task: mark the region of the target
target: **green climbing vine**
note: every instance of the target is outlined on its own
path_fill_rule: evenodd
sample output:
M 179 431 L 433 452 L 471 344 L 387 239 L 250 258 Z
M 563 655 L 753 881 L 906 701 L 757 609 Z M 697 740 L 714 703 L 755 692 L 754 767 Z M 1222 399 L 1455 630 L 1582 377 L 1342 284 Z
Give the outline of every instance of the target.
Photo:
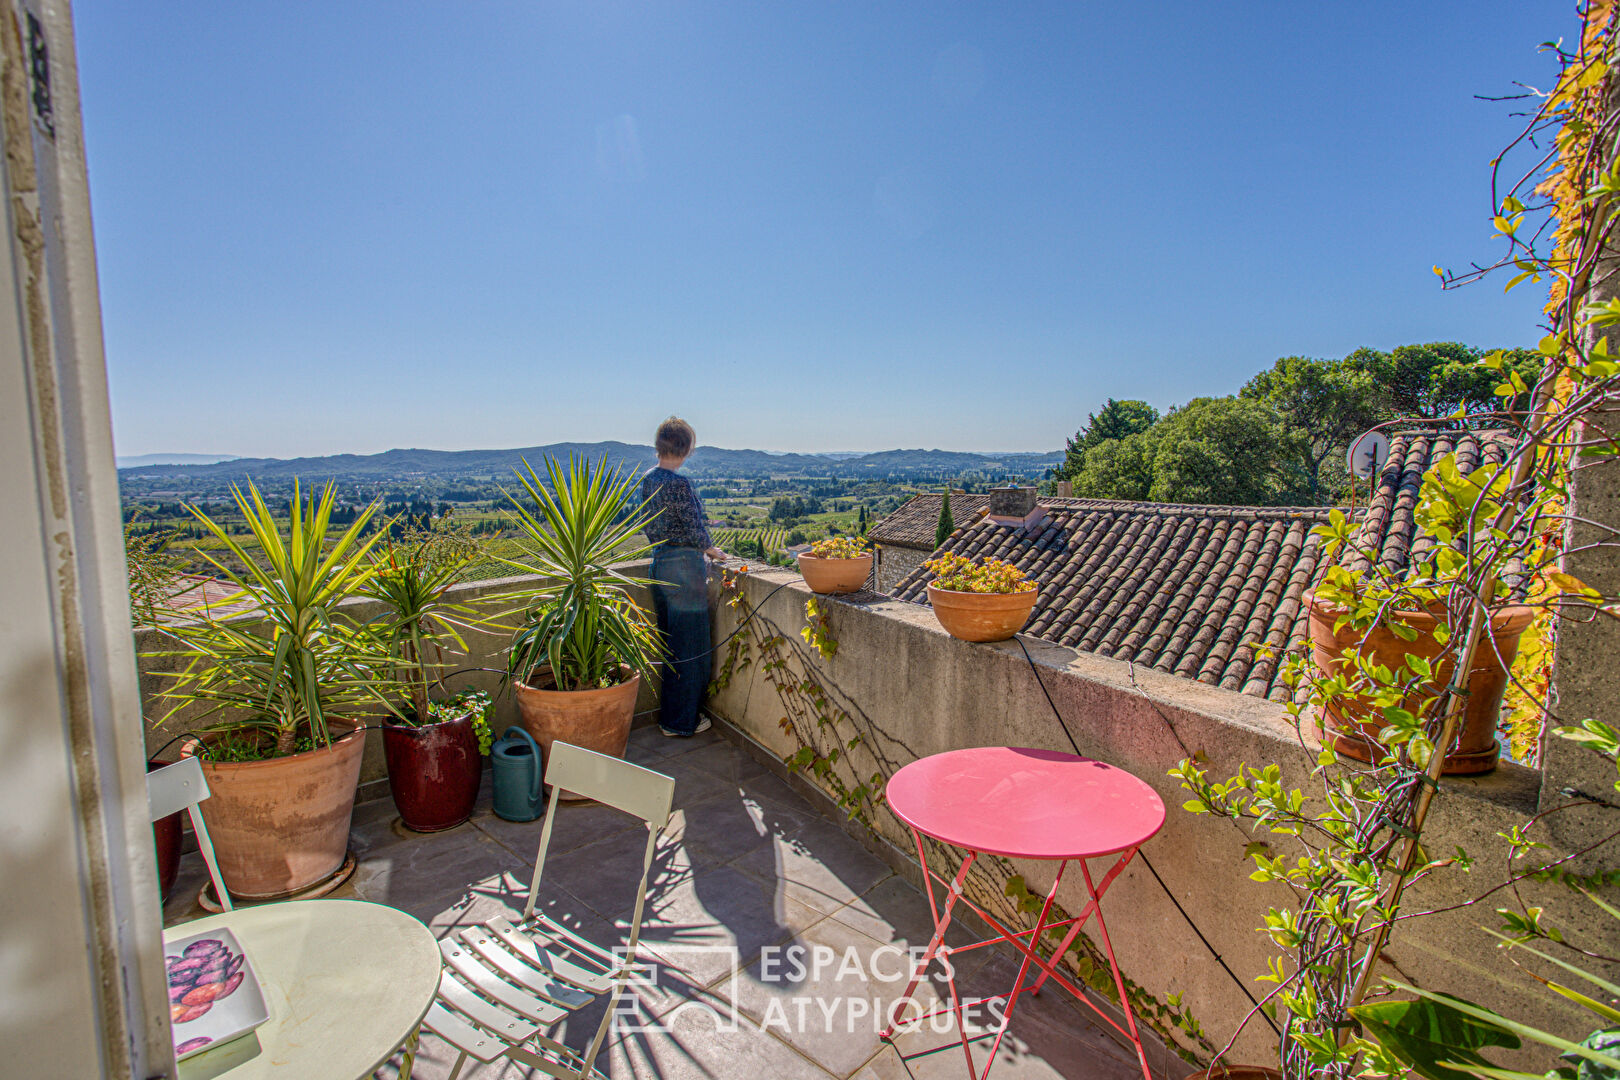
M 727 689 L 741 674 L 755 668 L 776 695 L 784 712 L 777 724 L 798 746 L 782 760 L 789 769 L 806 776 L 873 835 L 882 838 L 873 817 L 883 802 L 886 777 L 881 768 L 862 778 L 852 758 L 853 751 L 869 743 L 869 724 L 839 704 L 808 652 L 793 664 L 794 649 L 789 639 L 759 616 L 740 584 L 748 569 L 722 571 L 723 600 L 745 629 L 731 638 L 710 688 L 711 694 Z M 1176 993 L 1161 1001 L 1128 978 L 1123 979 L 1137 1021 L 1151 1028 L 1183 1059 L 1198 1065 L 1217 1050 Z M 970 876 L 968 886 L 975 903 L 988 910 L 1027 915 L 1038 911 L 1045 897 L 1031 891 L 1008 859 L 983 855 L 976 863 L 986 874 Z M 1119 995 L 1106 957 L 1085 934 L 1078 934 L 1067 952 L 1066 965 L 1079 979 L 1110 1002 L 1118 1003 Z M 805 623 L 798 635 L 823 661 L 833 661 L 839 650 L 832 624 L 833 603 L 814 595 L 805 604 Z M 960 853 L 943 845 L 934 845 L 930 855 L 949 877 L 960 867 Z M 1056 931 L 1047 946 L 1055 949 L 1063 933 Z M 1055 921 L 1070 917 L 1054 904 Z

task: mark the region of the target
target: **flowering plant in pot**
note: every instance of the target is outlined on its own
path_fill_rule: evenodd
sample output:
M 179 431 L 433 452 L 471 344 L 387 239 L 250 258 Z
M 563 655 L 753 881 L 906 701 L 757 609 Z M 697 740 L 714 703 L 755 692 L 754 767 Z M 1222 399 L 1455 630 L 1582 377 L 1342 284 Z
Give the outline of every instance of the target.
M 870 576 L 873 558 L 868 542 L 862 537 L 847 537 L 837 536 L 815 541 L 809 551 L 798 555 L 798 568 L 812 592 L 819 594 L 835 594 L 856 592 L 863 588 Z
M 1037 585 L 1015 566 L 998 559 L 986 558 L 976 562 L 962 555 L 946 553 L 923 564 L 936 575 L 927 588 L 930 603 L 942 626 L 953 636 L 972 642 L 991 642 L 1010 639 L 1026 622 L 1038 595 Z
M 502 615 L 521 619 L 507 652 L 507 679 L 512 683 L 522 723 L 546 754 L 555 739 L 616 756 L 624 754 L 642 679 L 650 676 L 663 648 L 656 627 L 629 591 L 653 586 L 652 580 L 628 575 L 619 566 L 651 553 L 641 531 L 651 517 L 636 497 L 637 477 L 571 457 L 566 467 L 548 457 L 545 482 L 526 461 L 517 474 L 522 493 L 507 492 L 522 558 L 501 560 L 547 580 L 519 595 L 519 603 Z
M 334 537 L 331 522 L 336 495 L 331 484 L 307 499 L 295 481 L 285 533 L 255 486 L 232 492 L 256 549 L 196 507 L 187 508 L 221 550 L 198 552 L 236 591 L 227 602 L 250 601 L 248 610 L 222 618 L 206 611 L 198 621 L 164 623 L 158 629 L 179 647 L 146 654 L 179 665 L 177 669 L 152 673 L 171 682 L 160 696 L 175 703 L 159 724 L 188 708 L 200 709 L 192 718 L 207 721 L 182 751 L 200 757 L 212 796 L 202 805 L 226 887 L 235 897 L 262 898 L 290 895 L 329 877 L 343 865 L 363 746 L 359 713 L 393 708 L 392 652 L 374 629 L 344 615 L 339 605 L 360 595 L 375 570 L 368 557 L 381 536 L 363 537 L 376 506 L 364 508 L 352 524 Z
M 441 831 L 463 823 L 471 815 L 482 780 L 482 756 L 489 752 L 491 702 L 488 692 L 473 689 L 452 694 L 446 684 L 445 647 L 463 656 L 468 650 L 462 634 L 494 625 L 474 605 L 454 599 L 451 591 L 484 548 L 466 527 L 456 527 L 443 517 L 429 527 L 411 527 L 400 540 L 375 548 L 371 554 L 372 575 L 361 593 L 382 605 L 383 613 L 377 622 L 395 657 L 397 677 L 406 692 L 409 705 L 384 723 L 383 738 L 391 793 L 405 826 L 419 832 Z

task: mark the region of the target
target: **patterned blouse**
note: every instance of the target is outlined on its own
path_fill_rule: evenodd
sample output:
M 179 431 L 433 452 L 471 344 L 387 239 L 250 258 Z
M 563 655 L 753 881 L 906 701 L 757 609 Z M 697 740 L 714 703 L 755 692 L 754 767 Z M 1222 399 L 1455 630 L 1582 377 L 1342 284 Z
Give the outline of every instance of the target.
M 705 524 L 706 511 L 687 477 L 661 467 L 655 467 L 645 474 L 641 483 L 641 497 L 647 501 L 646 512 L 657 512 L 644 531 L 650 541 L 656 544 L 705 549 L 713 545 Z

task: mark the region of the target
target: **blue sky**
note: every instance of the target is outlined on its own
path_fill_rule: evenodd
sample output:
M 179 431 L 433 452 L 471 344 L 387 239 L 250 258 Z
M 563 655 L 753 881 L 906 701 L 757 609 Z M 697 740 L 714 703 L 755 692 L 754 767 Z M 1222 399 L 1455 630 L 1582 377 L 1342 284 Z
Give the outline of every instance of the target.
M 1429 267 L 1491 258 L 1488 163 L 1516 130 L 1511 106 L 1474 97 L 1547 82 L 1553 64 L 1535 45 L 1576 30 L 1570 0 L 1355 3 L 621 3 L 162 3 L 80 0 L 74 6 L 118 452 L 206 452 L 283 456 L 409 447 L 476 448 L 615 438 L 643 442 L 667 413 L 686 415 L 705 443 L 775 449 L 1054 449 L 1109 395 L 1163 405 L 1230 391 L 1281 355 L 1340 356 L 1359 346 L 1451 339 L 1484 346 L 1533 344 L 1542 294 L 1489 284 L 1443 293 Z

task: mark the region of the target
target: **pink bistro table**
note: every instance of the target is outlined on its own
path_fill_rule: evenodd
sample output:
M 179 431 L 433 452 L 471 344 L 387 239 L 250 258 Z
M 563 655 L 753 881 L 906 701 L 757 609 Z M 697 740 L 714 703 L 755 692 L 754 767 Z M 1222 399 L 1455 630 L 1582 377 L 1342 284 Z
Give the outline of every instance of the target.
M 958 1013 L 989 1001 L 1005 1000 L 1003 1019 L 982 1074 L 977 1071 L 966 1023 L 959 1019 L 958 1027 L 970 1077 L 987 1078 L 1020 995 L 1037 992 L 1049 977 L 1089 1007 L 1135 1047 L 1145 1078 L 1153 1080 L 1100 907 L 1100 900 L 1143 843 L 1157 833 L 1165 821 L 1165 807 L 1156 792 L 1134 775 L 1105 763 L 1064 753 L 1029 748 L 985 747 L 953 751 L 918 760 L 900 769 L 887 784 L 888 805 L 913 831 L 936 929 L 895 1009 L 898 1014 L 935 958 L 1006 941 L 1024 956 L 1010 993 L 965 1001 L 958 996 L 953 970 L 948 980 L 951 1004 L 905 1021 L 909 1026 L 944 1012 Z M 1014 932 L 963 895 L 962 886 L 973 863 L 981 854 L 1061 862 L 1033 929 Z M 1055 965 L 1093 915 L 1111 967 L 1127 1026 L 1122 1027 L 1102 1011 Z M 1059 921 L 1047 921 L 1069 862 L 1078 862 L 1091 900 L 1079 916 Z M 1001 935 L 965 946 L 941 948 L 957 901 L 971 908 Z M 923 841 L 925 835 L 969 853 L 950 883 L 929 867 Z M 1044 933 L 1063 926 L 1069 927 L 1060 945 L 1047 958 L 1039 954 Z M 1101 879 L 1094 879 L 1088 859 L 1116 857 Z M 892 1014 L 884 1038 L 892 1036 L 900 1019 Z M 936 882 L 946 890 L 941 906 L 933 887 Z M 1033 982 L 1025 982 L 1034 967 L 1041 973 Z

